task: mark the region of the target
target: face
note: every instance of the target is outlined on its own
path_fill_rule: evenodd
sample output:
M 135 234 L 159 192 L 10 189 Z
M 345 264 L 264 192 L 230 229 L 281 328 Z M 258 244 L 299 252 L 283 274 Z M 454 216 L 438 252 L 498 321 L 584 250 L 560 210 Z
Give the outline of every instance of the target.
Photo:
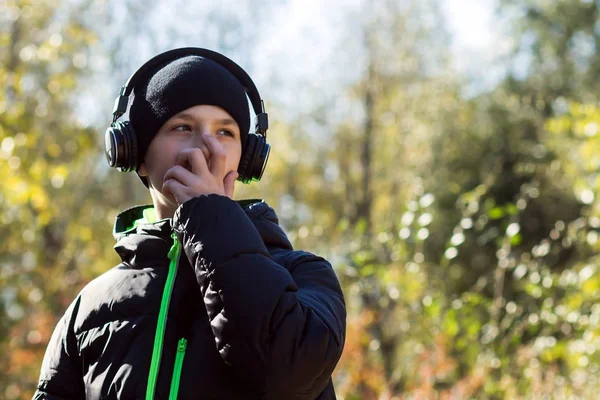
M 144 160 L 138 172 L 140 176 L 146 177 L 149 182 L 149 187 L 155 207 L 163 216 L 172 216 L 178 205 L 171 193 L 163 193 L 162 186 L 165 173 L 176 164 L 179 153 L 183 150 L 193 148 L 200 148 L 207 158 L 207 162 L 210 166 L 209 151 L 201 135 L 207 133 L 217 138 L 226 153 L 226 173 L 237 170 L 241 155 L 241 138 L 239 126 L 228 112 L 219 107 L 208 105 L 198 105 L 185 110 L 171 117 L 159 130 L 149 146 Z

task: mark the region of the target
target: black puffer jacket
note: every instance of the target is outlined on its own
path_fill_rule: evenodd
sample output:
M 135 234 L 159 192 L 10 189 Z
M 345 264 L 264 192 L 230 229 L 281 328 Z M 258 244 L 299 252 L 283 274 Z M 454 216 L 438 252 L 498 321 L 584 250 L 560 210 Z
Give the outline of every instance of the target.
M 194 198 L 179 207 L 174 218 L 130 227 L 142 217 L 143 207 L 130 209 L 119 216 L 115 227 L 116 249 L 123 262 L 88 284 L 71 305 L 57 326 L 47 349 L 34 399 L 144 399 L 152 391 L 155 399 L 335 399 L 331 376 L 341 354 L 345 337 L 345 306 L 339 283 L 330 264 L 325 260 L 309 253 L 293 250 L 272 209 L 263 202 L 235 202 L 223 196 L 211 195 Z

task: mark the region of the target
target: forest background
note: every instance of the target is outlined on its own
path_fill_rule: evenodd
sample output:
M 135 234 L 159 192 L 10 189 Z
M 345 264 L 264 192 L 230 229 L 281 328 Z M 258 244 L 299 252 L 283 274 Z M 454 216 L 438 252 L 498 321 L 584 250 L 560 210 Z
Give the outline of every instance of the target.
M 150 8 L 144 0 L 0 0 L 0 355 L 0 399 L 31 399 L 46 344 L 58 319 L 83 285 L 118 263 L 111 230 L 118 211 L 150 200 L 136 176 L 108 170 L 103 154 L 103 133 L 109 123 L 113 101 L 126 78 L 151 56 L 173 47 L 194 46 L 219 50 L 237 61 L 252 75 L 265 100 L 270 119 L 271 158 L 263 181 L 236 189 L 236 197 L 262 197 L 275 208 L 294 245 L 330 259 L 344 287 L 348 308 L 347 343 L 334 379 L 339 399 L 594 399 L 600 388 L 600 278 L 599 274 L 600 188 L 600 78 L 600 0 L 414 0 L 328 1 L 264 0 L 208 1 L 158 0 Z M 482 19 L 481 8 L 489 9 L 489 19 Z

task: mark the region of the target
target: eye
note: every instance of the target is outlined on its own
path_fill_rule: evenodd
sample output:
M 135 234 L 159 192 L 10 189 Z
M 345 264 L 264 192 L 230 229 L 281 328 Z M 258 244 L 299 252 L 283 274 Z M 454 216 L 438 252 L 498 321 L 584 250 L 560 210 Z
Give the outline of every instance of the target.
M 233 137 L 235 136 L 233 132 L 229 130 L 225 129 L 222 129 L 216 132 L 218 133 L 216 134 L 221 135 Z
M 174 131 L 190 131 L 192 130 L 190 125 L 186 124 L 175 125 L 171 130 Z

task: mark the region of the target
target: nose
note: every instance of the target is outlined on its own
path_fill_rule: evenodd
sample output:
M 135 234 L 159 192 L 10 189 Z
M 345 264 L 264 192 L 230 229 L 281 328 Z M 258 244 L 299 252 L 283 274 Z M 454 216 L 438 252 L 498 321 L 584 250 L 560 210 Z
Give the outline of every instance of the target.
M 203 131 L 198 131 L 194 136 L 193 143 L 193 147 L 200 149 L 203 153 L 207 162 L 209 161 L 210 157 L 210 153 L 208 148 L 202 136 L 203 135 Z

